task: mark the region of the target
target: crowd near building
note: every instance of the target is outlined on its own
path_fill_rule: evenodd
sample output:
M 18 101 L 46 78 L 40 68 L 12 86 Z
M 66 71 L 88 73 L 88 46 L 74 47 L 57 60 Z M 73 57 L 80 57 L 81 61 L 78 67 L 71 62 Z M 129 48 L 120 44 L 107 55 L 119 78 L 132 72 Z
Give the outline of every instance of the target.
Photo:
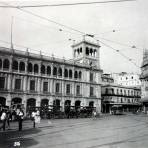
M 72 106 L 78 108 L 88 106 L 98 108 L 96 109 L 101 110 L 101 75 L 103 71 L 100 68 L 100 61 L 99 50 L 100 46 L 99 43 L 93 43 L 85 40 L 85 39 L 80 42 L 73 44 L 72 48 L 73 52 L 73 59 L 68 61 L 68 60 L 56 58 L 53 56 L 49 56 L 40 54 L 36 54 L 26 51 L 17 50 L 10 48 L 0 47 L 0 102 L 1 106 L 6 106 L 10 107 L 15 106 L 23 106 L 25 113 L 32 107 L 51 106 L 55 106 L 64 112 L 66 108 Z

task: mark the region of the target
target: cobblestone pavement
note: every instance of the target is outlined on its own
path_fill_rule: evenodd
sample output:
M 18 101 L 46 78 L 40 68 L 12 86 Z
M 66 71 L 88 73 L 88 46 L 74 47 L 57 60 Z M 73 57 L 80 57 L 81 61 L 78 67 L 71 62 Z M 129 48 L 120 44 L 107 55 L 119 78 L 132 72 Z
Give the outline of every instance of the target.
M 11 123 L 11 130 L 7 130 L 4 132 L 0 131 L 0 148 L 4 148 L 9 147 L 7 148 L 19 147 L 24 148 L 28 147 L 35 148 L 148 148 L 148 115 L 120 115 L 118 116 L 104 116 L 100 118 L 96 119 L 89 118 L 77 119 L 63 119 L 49 120 L 51 121 L 46 120 L 42 120 L 40 124 L 37 125 L 38 127 L 34 129 L 32 127 L 33 125 L 31 121 L 23 121 L 23 131 L 17 131 L 17 123 Z

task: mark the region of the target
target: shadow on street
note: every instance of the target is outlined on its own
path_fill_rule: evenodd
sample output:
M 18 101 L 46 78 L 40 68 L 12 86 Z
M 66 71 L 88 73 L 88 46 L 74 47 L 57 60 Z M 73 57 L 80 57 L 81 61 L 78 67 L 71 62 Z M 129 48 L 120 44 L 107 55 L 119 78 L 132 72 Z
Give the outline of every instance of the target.
M 0 148 L 11 148 L 15 147 L 24 148 L 35 145 L 36 145 L 38 144 L 39 143 L 30 136 L 30 138 L 25 138 L 25 136 L 27 137 L 29 135 L 36 134 L 42 131 L 39 129 L 25 129 L 21 131 L 14 131 L 4 132 L 0 132 Z

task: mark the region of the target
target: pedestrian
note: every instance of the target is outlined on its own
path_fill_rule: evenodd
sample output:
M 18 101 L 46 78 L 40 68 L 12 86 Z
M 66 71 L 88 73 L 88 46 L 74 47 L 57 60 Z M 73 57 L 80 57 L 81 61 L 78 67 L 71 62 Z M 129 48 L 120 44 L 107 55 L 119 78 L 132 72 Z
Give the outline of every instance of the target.
M 18 121 L 19 131 L 23 130 L 22 129 L 22 124 L 24 116 L 24 113 L 22 109 L 19 109 L 17 113 L 18 119 Z
M 3 129 L 3 131 L 5 131 L 6 121 L 6 110 L 4 108 L 2 111 L 1 117 L 2 123 L 2 127 L 1 125 L 0 130 Z
M 8 110 L 6 112 L 6 122 L 9 130 L 10 126 L 11 116 L 11 112 L 12 111 Z
M 40 123 L 41 118 L 40 117 L 40 113 L 39 109 L 36 110 L 35 119 L 35 123 Z
M 96 115 L 97 115 L 96 109 L 94 109 L 92 113 L 93 117 L 93 119 L 96 119 Z
M 36 113 L 37 112 L 33 111 L 31 117 L 32 115 L 33 127 L 34 129 L 35 127 L 35 122 L 36 124 L 35 119 Z

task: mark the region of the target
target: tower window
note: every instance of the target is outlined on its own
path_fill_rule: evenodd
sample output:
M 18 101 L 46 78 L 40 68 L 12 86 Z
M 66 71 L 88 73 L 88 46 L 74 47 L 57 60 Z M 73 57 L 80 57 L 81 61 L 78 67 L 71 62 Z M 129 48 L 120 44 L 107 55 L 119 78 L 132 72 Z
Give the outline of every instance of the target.
M 89 55 L 89 49 L 90 48 L 86 47 L 86 55 Z

